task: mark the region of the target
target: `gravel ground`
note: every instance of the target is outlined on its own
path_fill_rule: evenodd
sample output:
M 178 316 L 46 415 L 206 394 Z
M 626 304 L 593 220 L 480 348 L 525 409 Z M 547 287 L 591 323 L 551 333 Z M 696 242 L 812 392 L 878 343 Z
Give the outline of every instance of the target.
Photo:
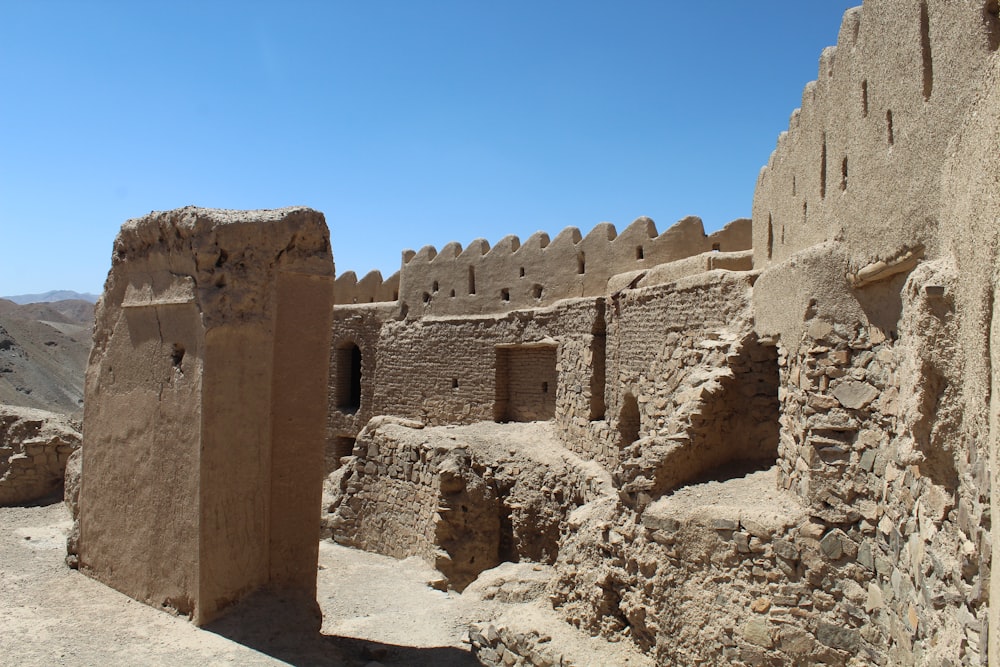
M 62 502 L 45 506 L 0 508 L 0 665 L 35 667 L 58 665 L 98 665 L 105 667 L 144 665 L 308 665 L 465 667 L 478 664 L 465 641 L 469 622 L 499 619 L 509 624 L 526 623 L 553 636 L 553 645 L 579 665 L 643 665 L 649 663 L 623 645 L 610 645 L 578 633 L 560 620 L 544 603 L 503 604 L 483 598 L 482 591 L 504 581 L 517 568 L 532 568 L 531 564 L 509 565 L 487 573 L 464 594 L 438 592 L 425 583 L 440 575 L 415 557 L 401 561 L 321 542 L 317 597 L 325 617 L 321 634 L 302 631 L 269 606 L 256 607 L 252 604 L 203 630 L 185 620 L 141 604 L 64 566 L 63 557 L 70 518 Z

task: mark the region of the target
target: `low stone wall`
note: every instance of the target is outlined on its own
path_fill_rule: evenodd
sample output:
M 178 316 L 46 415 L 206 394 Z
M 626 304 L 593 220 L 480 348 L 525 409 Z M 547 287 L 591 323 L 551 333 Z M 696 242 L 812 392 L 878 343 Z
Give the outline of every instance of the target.
M 17 505 L 42 499 L 61 492 L 65 467 L 70 454 L 80 446 L 81 440 L 79 426 L 63 415 L 34 409 L 0 405 L 0 505 Z
M 561 653 L 545 645 L 552 639 L 538 632 L 517 632 L 504 625 L 498 627 L 491 623 L 483 623 L 470 626 L 469 637 L 473 655 L 481 664 L 490 667 L 517 667 L 528 665 L 539 667 L 568 667 L 574 664 Z
M 336 542 L 400 558 L 419 556 L 439 569 L 453 588 L 462 589 L 483 571 L 506 561 L 554 562 L 558 554 L 558 544 L 570 510 L 610 491 L 610 476 L 595 463 L 587 462 L 560 447 L 547 424 L 478 424 L 465 427 L 423 428 L 420 423 L 382 416 L 375 419 L 359 434 L 351 460 L 330 477 L 324 523 Z

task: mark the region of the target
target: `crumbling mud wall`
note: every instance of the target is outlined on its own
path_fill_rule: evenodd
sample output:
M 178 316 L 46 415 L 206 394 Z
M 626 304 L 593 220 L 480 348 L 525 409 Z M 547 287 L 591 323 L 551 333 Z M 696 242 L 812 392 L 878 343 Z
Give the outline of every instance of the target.
M 87 371 L 82 476 L 79 497 L 78 563 L 81 571 L 143 602 L 189 615 L 203 625 L 249 592 L 265 587 L 285 590 L 308 613 L 315 611 L 316 531 L 321 493 L 333 269 L 328 233 L 322 214 L 303 208 L 242 212 L 187 207 L 125 222 L 115 242 L 112 266 L 97 312 L 93 351 Z
M 362 358 L 360 407 L 354 410 L 331 404 L 331 422 L 339 435 L 354 436 L 363 425 L 366 418 L 375 415 L 392 415 L 418 420 L 428 425 L 467 424 L 482 421 L 557 419 L 569 412 L 568 403 L 589 401 L 589 393 L 563 390 L 565 386 L 577 387 L 578 383 L 563 377 L 561 369 L 576 365 L 565 358 L 578 347 L 569 342 L 589 336 L 598 310 L 597 299 L 577 299 L 548 308 L 489 316 L 424 319 L 416 322 L 383 318 L 381 314 L 366 313 L 364 308 L 336 308 L 333 339 L 359 345 Z M 530 382 L 532 387 L 520 386 L 519 395 L 530 389 L 537 394 L 540 404 L 549 401 L 549 409 L 536 412 L 527 406 L 511 414 L 509 410 L 511 382 Z M 546 368 L 534 368 L 531 377 L 522 372 L 521 356 L 533 354 L 545 349 Z M 331 380 L 335 385 L 344 381 L 343 365 L 335 365 Z M 590 370 L 584 382 L 590 387 Z
M 64 473 L 69 456 L 79 448 L 81 439 L 79 426 L 63 415 L 35 409 L 0 405 L 0 505 L 17 505 L 47 498 L 62 491 Z
M 618 485 L 636 502 L 646 503 L 672 488 L 726 464 L 769 465 L 776 457 L 777 413 L 777 369 L 774 349 L 759 344 L 752 330 L 751 299 L 754 274 L 714 271 L 664 285 L 628 290 L 616 294 L 608 308 L 608 372 L 612 388 L 608 393 L 608 421 L 619 438 L 619 456 L 613 468 Z

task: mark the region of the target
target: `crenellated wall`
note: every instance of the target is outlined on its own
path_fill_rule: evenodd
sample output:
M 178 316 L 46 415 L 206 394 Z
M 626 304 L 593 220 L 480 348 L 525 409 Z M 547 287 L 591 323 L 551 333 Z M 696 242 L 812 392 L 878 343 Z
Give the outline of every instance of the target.
M 335 305 L 360 304 L 382 302 L 393 302 L 398 299 L 400 275 L 398 271 L 383 281 L 381 272 L 377 270 L 372 270 L 359 281 L 354 271 L 347 271 L 336 278 L 335 285 Z
M 408 320 L 430 315 L 462 315 L 503 312 L 549 305 L 561 299 L 605 294 L 609 277 L 624 272 L 648 268 L 714 250 L 726 252 L 750 249 L 752 225 L 747 218 L 733 221 L 720 231 L 706 235 L 700 218 L 690 216 L 659 234 L 652 219 L 640 217 L 619 234 L 611 223 L 601 223 L 584 237 L 576 227 L 566 228 L 552 240 L 543 232 L 535 233 L 522 244 L 516 236 L 506 236 L 491 248 L 485 240 L 477 239 L 464 248 L 458 243 L 450 243 L 439 250 L 427 245 L 418 252 L 405 251 L 400 276 L 399 296 L 401 313 Z
M 939 240 L 936 234 L 942 165 L 950 142 L 979 91 L 989 56 L 995 52 L 1000 34 L 995 2 L 962 0 L 869 0 L 844 14 L 837 46 L 825 49 L 820 57 L 818 77 L 804 88 L 801 107 L 792 113 L 787 132 L 782 133 L 768 162 L 759 175 L 753 206 L 755 268 L 764 268 L 816 243 L 839 240 L 859 265 L 895 256 L 902 240 L 925 245 L 930 252 Z

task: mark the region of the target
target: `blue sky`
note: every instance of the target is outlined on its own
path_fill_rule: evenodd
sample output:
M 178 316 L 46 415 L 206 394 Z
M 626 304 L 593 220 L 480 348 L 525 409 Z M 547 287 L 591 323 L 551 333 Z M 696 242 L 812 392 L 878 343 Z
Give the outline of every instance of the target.
M 821 48 L 835 43 L 842 13 L 856 3 L 837 0 L 719 0 L 715 2 L 511 0 L 367 0 L 315 2 L 72 2 L 0 0 L 0 244 L 0 295 L 63 289 L 100 293 L 118 226 L 127 218 L 190 204 L 226 208 L 268 208 L 306 204 L 327 214 L 338 272 L 380 269 L 386 277 L 400 266 L 400 250 L 482 237 L 493 243 L 511 232 L 525 238 L 538 229 L 554 235 L 570 224 L 586 232 L 600 221 L 612 221 L 620 230 L 639 215 L 651 216 L 661 231 L 688 213 L 703 217 L 708 232 L 750 212 L 754 184 L 807 81 L 815 78 Z

